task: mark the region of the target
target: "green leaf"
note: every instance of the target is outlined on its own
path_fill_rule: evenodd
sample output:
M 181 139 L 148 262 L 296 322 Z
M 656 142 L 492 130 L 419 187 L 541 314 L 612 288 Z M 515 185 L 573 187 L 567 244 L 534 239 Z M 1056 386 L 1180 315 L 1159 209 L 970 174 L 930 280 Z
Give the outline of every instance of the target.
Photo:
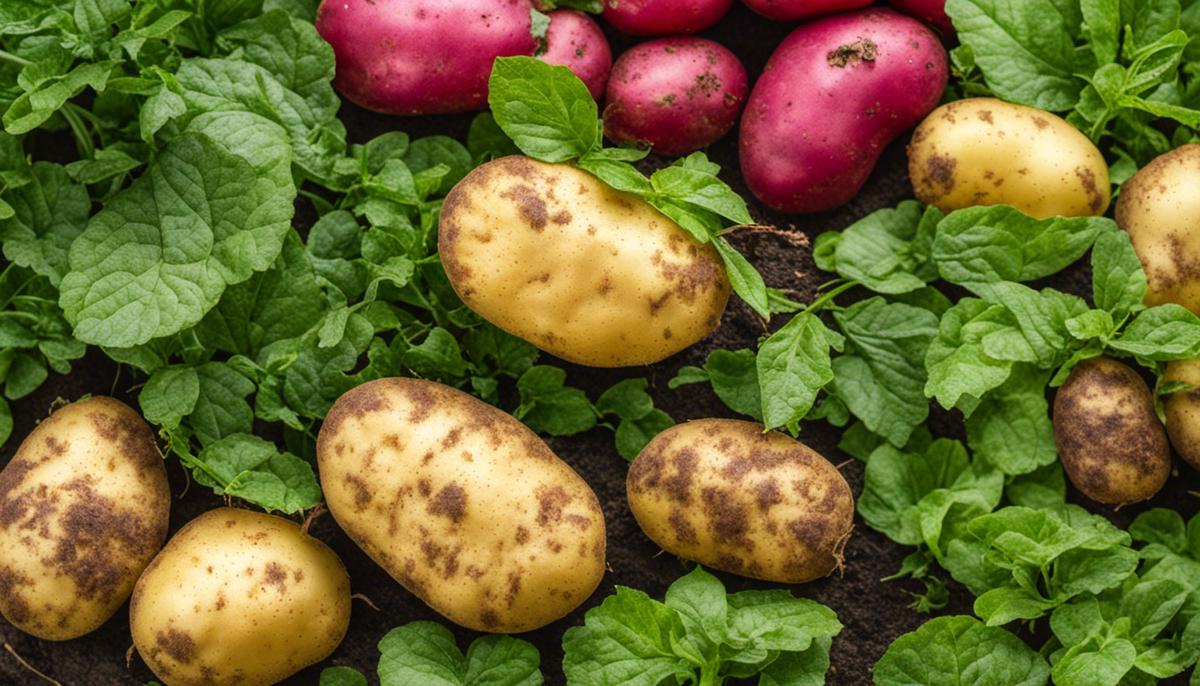
M 1002 99 L 1054 112 L 1069 111 L 1076 104 L 1085 82 L 1075 76 L 1083 65 L 1072 38 L 1079 30 L 1082 18 L 1076 4 L 1053 0 L 947 0 L 945 10 L 952 20 L 961 42 L 971 47 L 976 63 L 985 76 L 988 86 Z
M 207 362 L 195 368 L 200 388 L 193 410 L 187 418 L 201 444 L 207 445 L 229 435 L 240 433 L 251 433 L 254 413 L 245 398 L 255 391 L 255 384 L 228 364 L 221 362 Z
M 139 403 L 146 420 L 170 430 L 178 428 L 182 419 L 194 412 L 200 393 L 200 379 L 194 367 L 181 366 L 164 368 L 153 373 L 138 395 Z
M 1163 361 L 1194 358 L 1200 355 L 1200 318 L 1180 305 L 1169 303 L 1147 309 L 1138 314 L 1117 339 L 1110 342 L 1111 348 L 1147 360 Z
M 65 166 L 66 173 L 75 181 L 84 184 L 93 184 L 108 180 L 116 176 L 120 176 L 141 166 L 143 162 L 129 155 L 118 148 L 107 148 L 96 151 L 93 159 L 78 160 Z
M 293 514 L 316 506 L 321 501 L 321 492 L 311 465 L 292 454 L 278 451 L 274 444 L 249 434 L 236 432 L 206 446 L 196 458 L 206 466 L 194 470 L 193 474 L 200 484 L 212 487 L 217 493 L 241 498 L 269 511 L 278 510 L 288 514 Z
M 1115 224 L 1111 219 L 1100 217 L 1058 217 L 1042 220 L 1034 219 L 1009 206 L 998 205 L 973 207 L 952 212 L 939 223 L 932 249 L 933 258 L 942 277 L 947 281 L 960 284 L 1003 281 L 1030 281 L 1057 273 L 1080 258 L 1103 232 L 1118 233 Z
M 767 290 L 762 276 L 752 264 L 739 252 L 730 245 L 724 237 L 716 237 L 711 241 L 723 260 L 733 289 L 755 312 L 765 319 L 769 319 L 770 313 Z
M 655 436 L 674 425 L 674 420 L 666 413 L 658 409 L 653 409 L 646 415 L 635 420 L 625 419 L 621 420 L 615 432 L 616 445 L 618 452 L 624 459 L 632 461 Z
M 49 373 L 45 363 L 40 357 L 26 354 L 18 354 L 13 357 L 4 380 L 4 396 L 10 400 L 16 400 L 28 395 L 38 388 L 48 377 Z
M 987 301 L 1003 306 L 1016 323 L 1020 338 L 1011 338 L 992 346 L 986 339 L 983 345 L 988 354 L 995 357 L 1035 362 L 1042 370 L 1057 367 L 1070 355 L 1074 342 L 1065 322 L 1089 310 L 1087 304 L 1079 297 L 1051 289 L 1036 291 L 1024 285 L 1010 282 L 971 284 L 970 289 Z M 1032 359 L 1026 357 L 1025 349 L 1032 352 Z
M 229 51 L 237 50 L 238 59 L 265 68 L 280 84 L 304 98 L 317 119 L 327 119 L 335 114 L 341 102 L 330 84 L 334 76 L 334 54 L 329 44 L 320 37 L 312 23 L 292 17 L 282 10 L 272 10 L 222 31 L 218 37 L 219 44 Z
M 519 56 L 496 58 L 489 82 L 489 104 L 498 125 L 522 152 L 533 158 L 552 163 L 577 159 L 599 145 L 600 131 L 597 106 L 584 84 L 566 67 L 552 66 L 534 58 Z
M 57 286 L 68 269 L 68 254 L 71 244 L 83 231 L 88 221 L 91 205 L 86 188 L 71 181 L 62 166 L 38 161 L 32 166 L 29 182 L 5 193 L 5 198 L 15 212 L 10 218 L 0 221 L 0 239 L 3 243 L 4 256 L 20 266 L 27 267 L 44 276 Z
M 608 596 L 601 605 L 586 612 L 584 625 L 569 628 L 563 636 L 563 670 L 569 682 L 581 686 L 609 686 L 613 684 L 625 684 L 631 686 L 658 686 L 663 680 L 674 677 L 686 678 L 694 673 L 694 666 L 684 657 L 677 654 L 675 648 L 685 631 L 678 613 L 640 591 L 617 586 L 615 594 Z
M 1009 686 L 1045 686 L 1051 671 L 1044 659 L 1013 634 L 996 627 L 989 627 L 969 616 L 948 616 L 930 620 L 914 632 L 905 634 L 894 641 L 874 667 L 873 678 L 875 686 L 959 686 L 963 684 L 990 684 Z
M 322 670 L 318 686 L 369 686 L 366 677 L 353 668 L 341 666 L 329 667 Z
M 786 425 L 793 429 L 812 406 L 819 391 L 834 378 L 830 350 L 835 336 L 814 313 L 799 314 L 764 341 L 760 346 L 756 360 L 762 404 L 762 415 L 766 430 Z
M 942 216 L 935 208 L 924 209 L 915 201 L 903 201 L 894 209 L 878 210 L 843 230 L 834 245 L 832 261 L 841 276 L 860 282 L 872 291 L 887 294 L 900 294 L 919 289 L 938 275 L 930 267 L 927 241 L 932 238 L 932 228 Z M 825 242 L 828 246 L 831 239 L 818 240 L 818 244 Z
M 73 98 L 89 87 L 98 92 L 104 89 L 115 63 L 110 60 L 77 65 L 66 74 L 46 79 L 14 100 L 2 117 L 5 130 L 11 135 L 21 135 L 39 127 Z
M 1114 320 L 1119 320 L 1129 314 L 1144 309 L 1143 301 L 1147 288 L 1147 278 L 1127 233 L 1122 230 L 1102 234 L 1096 242 L 1092 252 L 1093 297 L 1095 306 L 1111 313 Z
M 488 160 L 521 152 L 499 126 L 491 112 L 484 112 L 475 116 L 470 125 L 467 140 L 467 147 L 472 157 L 476 159 Z
M 833 314 L 847 340 L 846 352 L 832 361 L 837 395 L 870 431 L 883 437 L 897 447 L 905 446 L 913 429 L 924 421 L 928 414 L 928 403 L 924 394 L 926 379 L 924 361 L 929 344 L 938 331 L 938 318 L 926 310 L 902 304 L 888 304 L 880 296 L 856 303 L 847 309 Z
M 571 435 L 585 431 L 595 426 L 597 418 L 595 409 L 584 393 L 580 389 L 564 386 L 566 372 L 559 368 L 543 365 L 530 367 L 517 381 L 517 388 L 522 402 L 513 415 L 534 430 L 554 436 Z
M 717 177 L 716 171 L 710 168 L 707 156 L 702 152 L 696 152 L 654 172 L 650 179 L 655 194 L 681 202 L 689 203 L 713 212 L 736 224 L 749 224 L 753 222 L 743 198 Z
M 757 371 L 755 351 L 748 349 L 733 351 L 718 349 L 708 354 L 701 376 L 687 380 L 687 370 L 696 368 L 682 368 L 678 376 L 669 383 L 669 388 L 675 388 L 684 383 L 693 383 L 699 381 L 709 381 L 716 396 L 732 410 L 761 421 L 762 417 L 762 404 Z
M 71 246 L 70 271 L 62 280 L 61 305 L 79 340 L 112 347 L 130 347 L 192 327 L 216 304 L 225 288 L 269 267 L 280 252 L 292 212 L 295 189 L 292 184 L 286 135 L 270 121 L 249 114 L 232 112 L 197 116 L 187 132 L 174 139 L 154 162 L 129 188 L 110 199 Z
M 641 419 L 654 410 L 654 402 L 650 395 L 646 393 L 648 382 L 643 378 L 622 380 L 605 391 L 598 397 L 595 404 L 596 410 L 602 414 L 613 414 L 621 419 L 634 420 Z
M 931 341 L 925 360 L 928 376 L 924 394 L 937 400 L 946 409 L 958 407 L 969 415 L 988 391 L 1004 383 L 1011 373 L 1013 361 L 994 359 L 985 350 L 985 341 L 990 336 L 1015 330 L 1012 318 L 1003 307 L 972 298 L 963 298 L 944 314 L 939 324 L 938 336 Z
M 1006 475 L 1026 474 L 1054 462 L 1058 459 L 1045 391 L 1050 372 L 1036 370 L 1022 364 L 1018 365 L 1005 383 L 988 393 L 971 415 L 966 419 L 967 443 L 976 456 L 984 460 Z
M 13 420 L 9 404 L 4 398 L 0 398 L 0 446 L 4 445 L 10 437 L 13 429 Z

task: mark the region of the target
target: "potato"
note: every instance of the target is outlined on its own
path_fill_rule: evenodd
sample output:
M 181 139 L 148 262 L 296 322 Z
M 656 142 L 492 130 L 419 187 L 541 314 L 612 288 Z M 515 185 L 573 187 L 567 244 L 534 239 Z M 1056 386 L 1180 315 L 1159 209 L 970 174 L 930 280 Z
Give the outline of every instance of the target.
M 1171 444 L 1179 455 L 1195 469 L 1200 469 L 1200 388 L 1195 388 L 1191 390 L 1173 393 L 1167 397 L 1165 402 L 1166 420 L 1166 428 Z M 1200 360 L 1182 360 L 1168 363 L 1164 379 L 1170 381 L 1179 381 L 1200 387 Z
M 747 102 L 739 133 L 740 166 L 747 186 L 762 202 L 776 210 L 795 213 L 827 211 L 851 201 L 868 179 L 886 146 L 920 122 L 938 103 L 948 81 L 948 53 L 931 30 L 914 19 L 881 7 L 839 14 L 803 24 L 789 34 L 770 57 Z M 838 3 L 788 0 L 777 3 L 778 10 L 810 11 L 833 10 Z
M 560 618 L 582 603 L 598 586 L 605 569 L 605 524 L 597 498 L 585 482 L 529 429 L 505 413 L 453 388 L 417 379 L 385 378 L 363 384 L 342 395 L 329 412 L 320 431 L 317 448 L 320 477 L 330 511 L 352 540 L 406 588 L 454 623 L 481 631 L 511 633 L 533 630 Z
M 1127 365 L 1105 356 L 1084 361 L 1074 368 L 1055 396 L 1053 412 L 1053 425 L 1056 444 L 1067 476 L 1084 495 L 1099 503 L 1121 505 L 1148 499 L 1158 492 L 1165 482 L 1171 467 L 1167 436 L 1155 413 L 1153 396 L 1142 378 Z
M 1054 216 L 1103 216 L 1110 202 L 1108 167 L 1100 152 L 1085 135 L 1059 117 L 1043 111 L 990 98 L 972 98 L 948 103 L 933 111 L 915 130 L 908 151 L 910 176 L 917 199 L 947 212 L 969 206 L 1007 204 L 1038 219 Z
M 349 578 L 339 558 L 325 544 L 305 534 L 296 523 L 280 517 L 232 508 L 219 508 L 200 515 L 175 534 L 137 582 L 130 607 L 130 626 L 135 647 L 152 671 L 166 686 L 267 686 L 331 655 L 347 631 L 351 609 Z
M 1200 144 L 1189 144 L 1160 156 L 1148 164 L 1123 185 L 1115 214 L 1118 225 L 1128 233 L 1147 274 L 1148 288 L 1144 303 L 1150 306 L 1166 303 L 1176 303 L 1200 313 L 1200 218 Z
M 626 488 L 631 509 L 643 531 L 659 546 L 676 555 L 718 569 L 755 578 L 784 583 L 800 583 L 823 577 L 842 565 L 842 552 L 853 528 L 854 500 L 849 485 L 833 465 L 803 444 L 777 432 L 763 432 L 762 425 L 739 420 L 705 419 L 679 424 L 659 434 L 646 445 L 629 469 Z
M 717 23 L 730 9 L 733 0 L 604 0 L 602 16 L 613 28 L 628 35 L 645 36 L 694 33 L 708 28 Z
M 493 324 L 563 359 L 590 366 L 613 367 L 654 363 L 695 343 L 717 327 L 731 290 L 721 259 L 711 245 L 700 244 L 671 220 L 637 197 L 613 189 L 589 174 L 568 165 L 550 165 L 517 155 L 484 164 L 466 176 L 447 196 L 440 215 L 439 252 L 452 286 L 468 307 Z
M 91 397 L 59 408 L 27 436 L 0 475 L 0 581 L 0 613 L 17 628 L 47 641 L 73 639 L 95 630 L 117 611 L 129 596 L 139 575 L 161 547 L 168 531 L 170 496 L 164 465 L 150 428 L 132 408 L 110 397 Z

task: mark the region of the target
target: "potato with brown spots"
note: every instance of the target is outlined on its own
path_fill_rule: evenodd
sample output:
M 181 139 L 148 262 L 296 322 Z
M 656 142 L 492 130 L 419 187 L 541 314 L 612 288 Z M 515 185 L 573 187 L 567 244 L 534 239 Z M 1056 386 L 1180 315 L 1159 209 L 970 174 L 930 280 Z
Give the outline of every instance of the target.
M 1149 499 L 1159 491 L 1168 477 L 1171 467 L 1167 436 L 1155 413 L 1153 396 L 1142 378 L 1128 366 L 1107 356 L 1085 360 L 1074 368 L 1056 395 L 1053 410 L 1053 425 L 1056 444 L 1067 476 L 1084 495 L 1099 503 L 1122 505 Z
M 1190 384 L 1193 388 L 1168 395 L 1165 402 L 1166 428 L 1171 444 L 1179 455 L 1195 469 L 1200 470 L 1200 360 L 1182 360 L 1168 363 L 1164 378 L 1168 381 L 1175 381 Z
M 113 615 L 129 596 L 139 575 L 161 547 L 168 531 L 170 495 L 163 461 L 150 428 L 134 410 L 113 398 L 92 397 L 59 408 L 27 436 L 0 475 L 0 569 L 0 613 L 17 628 L 45 640 L 67 640 L 92 632 Z
M 931 112 L 915 131 L 908 149 L 909 172 L 917 199 L 947 212 L 969 206 L 1007 204 L 1037 219 L 1058 216 L 1103 216 L 1110 202 L 1110 185 L 1107 165 L 1101 153 L 1084 134 L 1059 117 L 1045 111 L 988 98 L 973 98 L 951 102 Z
M 1189 144 L 1167 153 L 1153 160 L 1123 185 L 1115 214 L 1119 226 L 1127 232 L 1146 272 L 1148 284 L 1145 302 L 1149 307 L 1165 303 L 1176 303 L 1200 314 L 1200 224 L 1200 144 Z
M 482 165 L 466 176 L 447 196 L 440 215 L 439 254 L 451 283 L 466 305 L 488 321 L 554 355 L 576 363 L 604 368 L 651 364 L 688 347 L 717 328 L 731 289 L 722 261 L 712 246 L 699 243 L 676 223 L 636 196 L 615 190 L 588 173 L 567 165 L 551 165 L 521 156 L 510 156 Z
M 280 517 L 228 507 L 205 512 L 178 531 L 137 581 L 130 608 L 130 626 L 136 650 L 159 679 L 168 686 L 269 686 L 326 657 L 340 644 L 349 626 L 351 606 L 349 577 L 339 557 L 322 542 L 307 535 L 296 523 Z
M 850 487 L 835 467 L 819 454 L 784 434 L 764 431 L 762 425 L 739 420 L 705 419 L 677 425 L 654 437 L 631 464 L 626 482 L 630 508 L 643 531 L 658 545 L 675 555 L 735 574 L 782 583 L 802 583 L 826 576 L 842 564 L 842 552 L 853 528 L 854 499 Z
M 569 465 L 559 459 L 542 440 L 511 416 L 462 392 L 436 383 L 416 379 L 384 378 L 351 389 L 334 404 L 321 427 L 317 448 L 320 478 L 330 511 L 352 540 L 406 588 L 454 623 L 481 631 L 512 633 L 534 630 L 564 616 L 590 596 L 605 570 L 605 524 L 596 495 Z

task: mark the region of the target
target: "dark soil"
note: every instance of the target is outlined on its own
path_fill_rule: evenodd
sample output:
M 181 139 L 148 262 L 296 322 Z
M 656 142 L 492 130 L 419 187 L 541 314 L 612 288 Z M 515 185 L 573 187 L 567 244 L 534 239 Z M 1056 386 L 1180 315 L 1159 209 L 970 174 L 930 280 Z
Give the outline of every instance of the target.
M 835 610 L 845 627 L 833 644 L 829 684 L 844 686 L 870 684 L 872 666 L 893 639 L 920 626 L 928 617 L 907 608 L 920 584 L 881 581 L 896 570 L 907 551 L 859 522 L 847 547 L 844 572 L 822 581 L 786 587 L 795 594 L 822 602 Z M 560 637 L 619 584 L 641 589 L 657 597 L 691 565 L 663 552 L 641 533 L 627 507 L 624 490 L 626 463 L 615 453 L 611 431 L 599 429 L 548 443 L 587 480 L 602 501 L 608 529 L 608 573 L 597 592 L 577 610 L 550 626 L 522 636 L 538 647 L 547 684 L 562 684 Z M 794 298 L 807 301 L 824 277 L 814 269 L 808 244 L 822 231 L 842 228 L 861 216 L 910 196 L 902 140 L 885 150 L 875 173 L 853 203 L 832 213 L 782 217 L 752 203 L 755 219 L 778 229 L 747 231 L 734 235 L 734 241 L 762 271 L 769 285 L 794 291 Z M 349 634 L 330 659 L 287 680 L 285 684 L 316 684 L 321 666 L 350 665 L 374 678 L 378 641 L 394 626 L 416 620 L 440 620 L 439 616 L 394 581 L 347 538 L 328 515 L 315 521 L 310 532 L 333 547 L 351 573 L 354 592 L 369 597 L 378 610 L 356 600 Z M 42 672 L 68 686 L 142 685 L 154 677 L 136 654 L 126 663 L 131 641 L 125 608 L 98 631 L 65 644 L 41 641 L 20 633 L 0 618 L 0 640 Z M 622 377 L 648 377 L 657 404 L 678 420 L 733 416 L 712 394 L 689 387 L 669 391 L 667 383 L 683 365 L 701 364 L 711 349 L 751 347 L 766 328 L 743 303 L 733 301 L 717 333 L 693 347 L 653 367 L 618 370 L 589 369 L 552 360 L 569 370 L 569 383 L 584 388 L 593 397 Z M 0 465 L 6 464 L 22 439 L 59 399 L 73 400 L 84 394 L 110 394 L 136 405 L 136 380 L 94 349 L 69 375 L 52 377 L 36 393 L 14 404 L 15 436 L 0 452 Z M 755 75 L 790 27 L 761 20 L 738 3 L 720 26 L 707 34 L 734 50 Z M 372 114 L 347 103 L 342 114 L 354 142 L 397 128 L 416 136 L 438 133 L 465 138 L 470 116 L 405 119 Z M 1178 462 L 1177 474 L 1153 501 L 1116 512 L 1090 506 L 1123 527 L 1146 508 L 1173 507 L 1189 518 L 1198 509 L 1191 491 L 1200 490 L 1197 472 Z M 176 500 L 172 513 L 172 533 L 198 514 L 224 503 L 209 491 L 189 484 L 176 459 L 167 463 Z M 804 426 L 803 440 L 840 467 L 857 495 L 862 485 L 863 465 L 837 450 L 838 431 L 823 423 Z M 738 174 L 735 131 L 708 152 L 725 170 L 725 179 L 749 198 Z M 8 654 L 0 654 L 0 684 L 34 684 L 40 681 Z M 1046 284 L 1083 294 L 1089 293 L 1087 269 L 1079 265 Z M 951 602 L 943 613 L 970 613 L 972 598 L 964 589 L 951 583 Z M 720 573 L 729 591 L 778 586 Z M 948 414 L 935 411 L 931 421 L 936 433 L 954 435 L 960 427 Z M 33 150 L 36 158 L 56 158 L 65 152 L 58 141 L 36 141 Z M 463 650 L 478 633 L 453 627 Z M 613 35 L 614 53 L 631 43 Z M 1070 500 L 1087 505 L 1077 493 Z

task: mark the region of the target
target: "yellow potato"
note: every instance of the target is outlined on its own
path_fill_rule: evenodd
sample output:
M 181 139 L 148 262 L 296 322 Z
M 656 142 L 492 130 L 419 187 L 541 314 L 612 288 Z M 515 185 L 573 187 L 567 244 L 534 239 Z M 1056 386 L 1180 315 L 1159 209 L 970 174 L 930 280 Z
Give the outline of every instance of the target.
M 1200 469 L 1200 360 L 1183 360 L 1168 363 L 1165 375 L 1166 380 L 1188 383 L 1196 388 L 1171 394 L 1165 400 L 1166 426 L 1171 445 L 1180 456 L 1194 468 Z
M 1200 314 L 1200 144 L 1189 144 L 1156 158 L 1123 185 L 1116 209 L 1115 216 L 1119 226 L 1128 233 L 1147 275 L 1148 285 L 1145 303 L 1150 306 L 1166 303 L 1176 303 Z
M 462 392 L 436 383 L 415 379 L 387 378 L 362 384 L 343 395 L 331 408 L 321 429 L 317 448 L 320 477 L 330 511 L 352 540 L 406 588 L 453 622 L 480 631 L 511 633 L 533 630 L 560 618 L 582 603 L 598 586 L 605 568 L 605 526 L 598 500 L 586 483 L 529 429 L 505 413 Z
M 161 547 L 168 530 L 170 495 L 164 465 L 150 428 L 134 410 L 113 398 L 93 397 L 64 406 L 38 425 L 26 438 L 0 476 L 0 596 L 0 613 L 17 628 L 46 640 L 66 640 L 89 633 L 107 621 L 128 598 L 139 575 Z
M 1098 357 L 1083 361 L 1072 370 L 1063 386 L 1058 389 L 1054 402 L 1053 425 L 1056 444 L 1067 476 L 1084 495 L 1099 503 L 1122 505 L 1150 498 L 1160 490 L 1169 475 L 1171 465 L 1167 436 L 1155 412 L 1153 396 L 1142 378 L 1129 366 L 1107 357 Z
M 440 215 L 439 252 L 450 281 L 465 304 L 489 322 L 563 359 L 590 366 L 615 367 L 654 363 L 687 347 L 709 334 L 718 325 L 731 289 L 721 259 L 712 246 L 700 244 L 674 222 L 637 197 L 613 189 L 586 172 L 567 165 L 552 165 L 513 155 L 480 166 L 465 177 L 447 196 Z
M 130 626 L 135 647 L 151 669 L 166 686 L 269 686 L 330 655 L 347 632 L 351 609 L 349 578 L 339 558 L 325 544 L 305 534 L 295 522 L 275 516 L 231 508 L 219 508 L 202 514 L 175 534 L 137 582 L 130 608 Z
M 843 550 L 853 528 L 854 500 L 848 483 L 831 463 L 798 441 L 778 432 L 763 432 L 762 425 L 738 420 L 706 419 L 679 424 L 659 434 L 646 445 L 629 469 L 626 488 L 631 509 L 643 531 L 664 550 L 707 566 L 750 577 L 785 583 L 801 583 L 826 576 L 841 565 Z
M 970 206 L 1008 204 L 1033 217 L 1104 215 L 1110 201 L 1110 185 L 1107 165 L 1101 153 L 1086 136 L 1058 116 L 1043 111 L 990 98 L 973 98 L 952 102 L 936 109 L 915 129 L 908 151 L 910 176 L 917 199 L 947 212 Z

